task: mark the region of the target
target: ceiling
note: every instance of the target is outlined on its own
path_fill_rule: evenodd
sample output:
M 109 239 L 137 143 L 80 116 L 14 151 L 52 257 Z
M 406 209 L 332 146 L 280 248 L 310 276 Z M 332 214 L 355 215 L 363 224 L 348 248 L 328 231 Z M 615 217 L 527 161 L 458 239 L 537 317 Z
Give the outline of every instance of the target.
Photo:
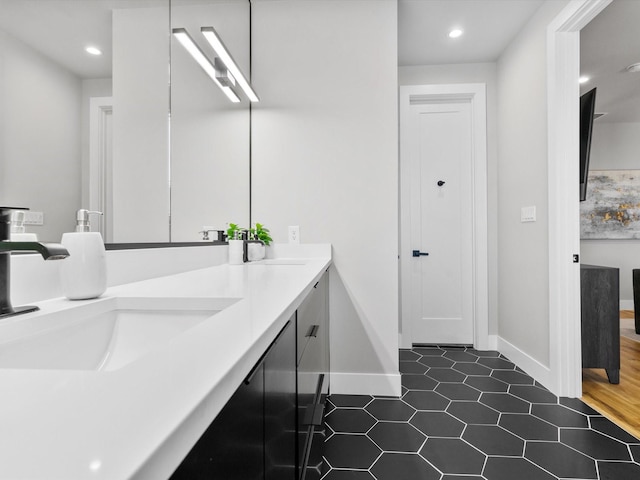
M 398 66 L 494 62 L 542 4 L 545 0 L 398 0 Z M 13 35 L 64 66 L 82 78 L 105 78 L 111 76 L 111 10 L 125 6 L 168 6 L 168 0 L 0 0 L 0 28 Z M 640 62 L 640 35 L 637 28 L 640 18 L 640 0 L 616 0 L 581 31 L 581 73 L 591 76 L 592 80 L 581 87 L 583 92 L 598 86 L 596 111 L 607 113 L 598 122 L 633 121 L 640 122 L 640 73 L 634 74 L 625 73 L 623 68 L 632 63 Z M 84 47 L 90 44 L 100 47 L 104 53 L 101 57 L 93 57 L 84 52 Z M 464 35 L 457 39 L 449 39 L 447 34 L 452 27 L 464 29 Z M 183 3 L 198 3 L 205 0 L 172 0 Z
M 399 66 L 492 62 L 496 61 L 505 48 L 544 2 L 543 0 L 398 0 L 398 57 Z M 465 35 L 456 39 L 449 39 L 448 32 L 455 27 L 463 29 Z
M 640 62 L 640 34 L 638 30 L 638 24 L 640 20 L 640 0 L 615 0 L 581 31 L 581 75 L 589 76 L 591 80 L 581 86 L 581 94 L 597 86 L 596 101 L 596 113 L 607 113 L 596 122 L 640 122 L 640 73 L 628 73 L 625 69 L 628 65 Z

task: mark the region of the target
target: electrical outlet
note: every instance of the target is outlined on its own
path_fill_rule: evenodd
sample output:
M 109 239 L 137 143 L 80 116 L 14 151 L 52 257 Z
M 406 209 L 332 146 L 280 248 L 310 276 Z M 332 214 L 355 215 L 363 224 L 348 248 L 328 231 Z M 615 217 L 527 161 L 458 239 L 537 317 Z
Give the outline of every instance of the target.
M 300 242 L 300 230 L 299 226 L 289 226 L 288 228 L 289 236 L 288 234 L 289 243 L 292 244 L 299 244 Z
M 24 225 L 44 225 L 44 212 L 28 211 L 24 211 Z

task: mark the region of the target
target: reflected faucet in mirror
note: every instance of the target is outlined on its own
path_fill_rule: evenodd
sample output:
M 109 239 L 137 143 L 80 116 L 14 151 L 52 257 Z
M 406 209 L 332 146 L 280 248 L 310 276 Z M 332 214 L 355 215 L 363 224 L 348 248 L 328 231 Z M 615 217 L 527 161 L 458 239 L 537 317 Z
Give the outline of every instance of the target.
M 46 260 L 52 260 L 63 259 L 69 256 L 68 252 L 62 245 L 51 243 L 30 242 L 10 241 L 10 235 L 11 215 L 13 210 L 26 210 L 25 208 L 13 207 L 0 207 L 0 319 L 11 316 L 36 311 L 40 309 L 36 306 L 29 306 L 13 307 L 10 300 L 10 253 L 13 251 L 32 251 L 37 252 Z

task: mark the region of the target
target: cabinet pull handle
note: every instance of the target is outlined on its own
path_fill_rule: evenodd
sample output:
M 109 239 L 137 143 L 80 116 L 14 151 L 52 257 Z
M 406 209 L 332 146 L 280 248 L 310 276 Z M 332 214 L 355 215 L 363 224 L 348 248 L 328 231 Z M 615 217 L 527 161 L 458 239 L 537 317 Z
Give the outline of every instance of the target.
M 320 281 L 316 282 L 313 288 L 316 289 L 314 288 L 318 288 L 317 287 L 319 283 L 319 282 Z
M 309 328 L 305 337 L 317 337 L 317 334 L 319 329 L 319 325 L 311 325 Z

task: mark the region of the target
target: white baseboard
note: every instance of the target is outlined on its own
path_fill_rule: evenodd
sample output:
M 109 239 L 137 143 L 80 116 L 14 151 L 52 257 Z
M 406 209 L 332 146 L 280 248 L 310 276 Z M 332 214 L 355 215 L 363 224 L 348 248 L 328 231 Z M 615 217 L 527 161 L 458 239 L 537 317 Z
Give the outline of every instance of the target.
M 497 350 L 529 375 L 548 389 L 552 386 L 550 368 L 542 364 L 532 357 L 530 356 L 501 337 L 497 337 Z
M 494 350 L 494 351 L 498 350 L 498 338 L 500 338 L 496 335 L 491 335 L 491 334 L 487 336 L 488 340 L 488 350 Z
M 348 373 L 332 372 L 330 375 L 330 388 L 331 394 L 367 395 L 400 397 L 401 393 L 401 378 L 400 374 L 379 374 L 357 373 Z
M 620 309 L 623 310 L 634 310 L 634 301 L 632 300 L 620 300 Z

